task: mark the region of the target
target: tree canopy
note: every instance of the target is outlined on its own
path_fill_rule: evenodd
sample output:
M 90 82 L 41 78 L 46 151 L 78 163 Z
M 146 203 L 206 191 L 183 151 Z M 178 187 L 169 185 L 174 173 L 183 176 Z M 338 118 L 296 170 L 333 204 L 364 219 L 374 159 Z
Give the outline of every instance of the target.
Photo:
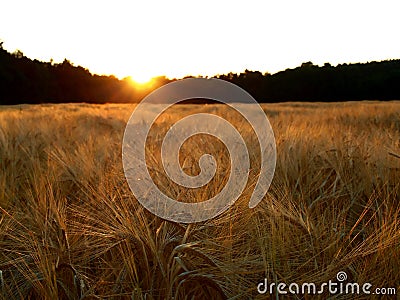
M 240 86 L 249 92 L 258 102 L 305 101 L 336 101 L 359 100 L 383 100 L 400 99 L 400 60 L 386 60 L 388 61 L 350 64 L 341 64 L 336 66 L 326 63 L 322 67 L 315 65 L 311 62 L 306 62 L 294 69 L 289 69 L 273 74 L 247 70 L 239 74 L 233 73 L 214 76 L 217 78 L 229 81 Z M 86 68 L 74 65 L 66 59 L 62 63 L 44 62 L 29 59 L 20 51 L 10 53 L 3 48 L 0 41 L 0 104 L 39 103 L 84 102 L 92 103 L 121 102 L 138 102 L 150 91 L 162 85 L 171 81 L 163 76 L 154 79 L 154 83 L 149 89 L 145 90 L 135 87 L 129 79 L 119 79 L 114 76 L 103 76 L 92 74 Z

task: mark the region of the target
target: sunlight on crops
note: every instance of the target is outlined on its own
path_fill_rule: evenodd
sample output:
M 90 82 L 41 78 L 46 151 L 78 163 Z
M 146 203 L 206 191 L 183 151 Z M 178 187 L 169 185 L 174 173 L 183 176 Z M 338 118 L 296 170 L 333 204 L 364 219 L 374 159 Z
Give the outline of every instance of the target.
M 257 172 L 251 172 L 247 187 L 235 205 L 220 217 L 203 223 L 183 225 L 165 221 L 144 210 L 131 193 L 124 176 L 121 159 L 121 146 L 125 125 L 135 106 L 126 104 L 89 105 L 75 104 L 0 107 L 0 298 L 53 299 L 103 298 L 134 299 L 223 299 L 252 299 L 265 296 L 257 295 L 257 283 L 266 278 L 271 282 L 326 282 L 334 278 L 337 271 L 345 271 L 353 282 L 370 282 L 375 286 L 400 287 L 400 102 L 323 103 L 288 103 L 262 105 L 274 130 L 277 146 L 277 167 L 272 185 L 265 199 L 254 210 L 247 208 Z M 149 136 L 148 157 L 155 165 L 151 173 L 163 190 L 173 196 L 201 201 L 220 191 L 230 170 L 223 145 L 211 140 L 207 142 L 220 164 L 218 176 L 205 189 L 184 193 L 164 176 L 158 159 L 160 148 L 157 144 L 171 124 L 186 115 L 196 112 L 209 112 L 225 116 L 229 113 L 224 105 L 177 105 L 160 118 Z M 182 163 L 189 173 L 198 173 L 197 159 L 202 146 L 194 141 L 182 149 Z M 253 168 L 257 169 L 259 150 L 250 148 Z M 252 132 L 242 127 L 251 148 Z M 240 116 L 233 116 L 230 121 L 240 125 Z

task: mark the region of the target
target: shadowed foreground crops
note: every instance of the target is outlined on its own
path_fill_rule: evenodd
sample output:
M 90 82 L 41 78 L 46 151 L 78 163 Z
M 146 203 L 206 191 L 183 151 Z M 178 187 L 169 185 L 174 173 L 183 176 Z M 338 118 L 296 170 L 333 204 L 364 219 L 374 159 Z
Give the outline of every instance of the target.
M 124 177 L 121 160 L 121 141 L 125 125 L 134 105 L 51 105 L 2 107 L 0 114 L 0 298 L 60 299 L 248 299 L 267 296 L 257 294 L 257 284 L 265 278 L 270 282 L 313 282 L 317 284 L 334 280 L 338 271 L 346 271 L 349 282 L 370 282 L 374 287 L 395 287 L 400 294 L 400 102 L 370 103 L 315 104 L 277 104 L 264 106 L 275 133 L 278 153 L 275 177 L 266 198 L 253 211 L 247 207 L 257 171 L 251 172 L 246 190 L 232 208 L 218 218 L 200 224 L 182 225 L 164 221 L 143 210 L 131 193 Z M 230 170 L 226 165 L 227 155 L 222 144 L 205 137 L 200 141 L 188 141 L 191 146 L 182 149 L 183 165 L 190 174 L 198 172 L 196 161 L 203 145 L 209 145 L 219 164 L 219 175 L 204 190 L 184 192 L 166 178 L 157 162 L 151 172 L 165 192 L 182 200 L 205 200 L 220 190 Z M 221 105 L 195 106 L 176 106 L 161 118 L 149 138 L 148 153 L 150 163 L 158 161 L 160 139 L 170 123 L 189 113 L 204 111 L 225 114 L 227 109 Z M 250 156 L 256 171 L 258 151 L 255 146 Z M 251 143 L 251 132 L 244 129 L 243 133 Z M 331 298 L 347 299 L 350 295 L 338 295 Z M 310 299 L 311 295 L 297 295 L 299 299 Z M 351 295 L 354 299 L 366 296 Z M 327 299 L 326 293 L 319 298 Z

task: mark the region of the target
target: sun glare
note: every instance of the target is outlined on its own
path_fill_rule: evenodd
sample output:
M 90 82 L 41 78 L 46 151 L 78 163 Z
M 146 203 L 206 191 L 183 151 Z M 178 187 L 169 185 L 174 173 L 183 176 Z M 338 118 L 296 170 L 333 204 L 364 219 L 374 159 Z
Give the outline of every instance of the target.
M 135 84 L 140 85 L 146 85 L 150 83 L 153 77 L 145 74 L 140 75 L 139 73 L 139 75 L 131 76 L 131 79 Z
M 142 75 L 144 76 L 129 76 L 129 78 L 132 83 L 136 88 L 141 89 L 146 89 L 151 87 L 153 83 L 153 78 L 150 76 L 146 76 Z

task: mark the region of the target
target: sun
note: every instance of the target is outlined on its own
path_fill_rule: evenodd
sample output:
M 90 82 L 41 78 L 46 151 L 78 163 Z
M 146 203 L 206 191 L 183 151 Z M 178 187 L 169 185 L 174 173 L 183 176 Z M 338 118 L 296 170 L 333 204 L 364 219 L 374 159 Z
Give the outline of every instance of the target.
M 125 79 L 129 80 L 134 87 L 138 90 L 147 90 L 152 88 L 154 84 L 154 78 L 151 76 L 147 76 L 143 74 L 141 75 L 134 75 L 126 77 Z
M 151 83 L 153 77 L 147 74 L 141 73 L 143 74 L 136 74 L 132 76 L 131 77 L 131 81 L 132 79 L 133 83 L 139 86 L 149 85 L 147 84 Z

